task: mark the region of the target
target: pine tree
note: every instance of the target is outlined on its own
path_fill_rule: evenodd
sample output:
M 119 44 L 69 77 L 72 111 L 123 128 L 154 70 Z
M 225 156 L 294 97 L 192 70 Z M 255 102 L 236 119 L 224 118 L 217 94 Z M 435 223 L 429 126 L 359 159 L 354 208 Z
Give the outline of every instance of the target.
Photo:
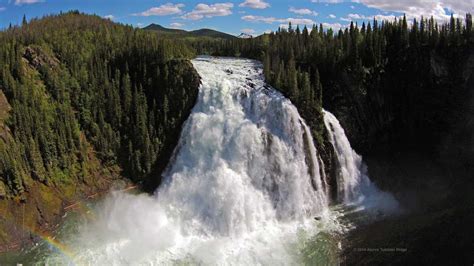
M 22 24 L 23 27 L 27 25 L 28 23 L 26 17 L 26 15 L 23 15 Z

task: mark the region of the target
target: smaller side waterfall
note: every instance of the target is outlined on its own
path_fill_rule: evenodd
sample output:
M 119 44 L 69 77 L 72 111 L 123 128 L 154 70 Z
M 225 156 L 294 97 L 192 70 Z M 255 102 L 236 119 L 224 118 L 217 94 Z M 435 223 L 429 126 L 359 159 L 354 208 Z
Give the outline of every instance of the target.
M 379 190 L 369 179 L 368 174 L 367 167 L 363 161 L 361 156 L 354 151 L 350 145 L 349 141 L 342 127 L 336 117 L 328 111 L 324 110 L 324 121 L 329 133 L 329 139 L 333 146 L 336 154 L 339 165 L 338 169 L 337 182 L 338 200 L 343 203 L 349 204 L 351 203 L 360 204 L 365 207 L 370 208 L 381 209 L 387 211 L 393 211 L 398 209 L 398 203 L 391 194 Z

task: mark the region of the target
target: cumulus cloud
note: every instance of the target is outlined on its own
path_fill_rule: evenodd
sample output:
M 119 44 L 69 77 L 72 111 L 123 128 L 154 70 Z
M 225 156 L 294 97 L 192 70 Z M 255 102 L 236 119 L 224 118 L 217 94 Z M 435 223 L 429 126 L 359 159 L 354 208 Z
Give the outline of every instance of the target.
M 310 25 L 315 24 L 315 21 L 311 20 L 312 19 L 296 18 L 286 18 L 288 19 L 284 19 L 284 21 L 289 23 L 290 22 L 294 25 Z
M 43 2 L 43 0 L 15 0 L 15 5 L 31 4 Z
M 269 17 L 259 16 L 247 15 L 249 16 L 244 16 L 240 18 L 244 20 L 251 22 L 262 22 L 270 24 L 275 23 L 282 23 L 287 24 L 291 22 L 292 24 L 297 25 L 311 25 L 316 23 L 313 20 L 304 18 L 281 18 Z
M 293 8 L 295 7 L 290 7 L 288 11 L 299 15 L 311 15 L 316 16 L 319 14 L 316 12 L 306 8 L 299 9 Z
M 404 13 L 409 18 L 418 18 L 423 15 L 423 16 L 428 17 L 432 16 L 438 20 L 448 20 L 452 12 L 456 17 L 463 16 L 467 13 L 474 13 L 474 5 L 472 0 L 395 0 L 321 0 L 310 0 L 314 3 L 323 3 L 330 4 L 346 2 L 350 2 L 359 3 L 371 8 L 379 9 L 383 11 Z M 356 7 L 350 6 L 352 10 Z
M 246 7 L 256 9 L 264 9 L 270 7 L 270 4 L 268 3 L 263 0 L 246 0 L 242 3 L 238 5 L 241 7 Z
M 243 28 L 245 29 L 241 29 L 240 31 L 246 34 L 253 35 L 255 32 L 255 30 L 250 28 Z
M 103 17 L 103 18 L 111 20 L 115 19 L 114 18 L 114 16 L 110 14 Z
M 195 20 L 199 20 L 203 18 L 210 18 L 218 16 L 227 16 L 232 14 L 233 3 L 219 3 L 211 4 L 209 5 L 200 3 L 190 12 L 182 16 L 182 18 L 186 19 Z
M 332 19 L 336 18 L 337 17 L 333 14 L 329 14 L 328 17 Z
M 170 26 L 172 28 L 181 28 L 185 25 L 183 23 L 175 22 L 173 23 L 171 23 Z
M 337 31 L 342 28 L 346 26 L 339 23 L 322 23 L 324 28 L 327 29 L 331 28 L 332 29 L 335 31 Z
M 374 18 L 377 20 L 387 20 L 391 21 L 395 19 L 397 17 L 394 15 L 384 15 L 380 14 L 369 16 L 358 14 L 351 13 L 347 15 L 347 17 L 340 18 L 340 20 L 345 21 L 365 20 L 373 20 Z
M 436 19 L 440 20 L 444 20 L 449 18 L 452 12 L 462 16 L 467 12 L 474 13 L 474 6 L 472 0 L 463 1 L 465 0 L 399 0 L 395 1 L 389 0 L 354 0 L 354 1 L 365 5 L 372 8 L 380 9 L 386 11 L 393 11 L 403 13 L 405 13 L 409 18 L 418 17 L 422 15 L 426 17 L 428 16 L 432 16 Z
M 133 15 L 140 16 L 165 16 L 170 15 L 179 14 L 183 12 L 181 9 L 186 5 L 182 4 L 177 4 L 167 3 L 157 7 L 153 7 L 143 12 L 135 14 Z
M 279 20 L 273 17 L 267 17 L 259 16 L 247 15 L 240 18 L 246 21 L 253 22 L 262 22 L 270 24 L 278 21 L 276 20 Z

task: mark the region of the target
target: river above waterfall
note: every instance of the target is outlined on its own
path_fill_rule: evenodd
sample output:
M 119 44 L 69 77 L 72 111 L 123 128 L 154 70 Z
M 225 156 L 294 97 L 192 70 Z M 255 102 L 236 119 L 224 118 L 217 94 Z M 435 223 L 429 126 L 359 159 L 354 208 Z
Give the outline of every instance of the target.
M 341 126 L 333 115 L 326 112 L 326 122 L 340 165 L 338 188 L 341 192 L 343 205 L 329 206 L 326 178 L 322 174 L 319 155 L 310 130 L 292 103 L 276 90 L 265 83 L 260 62 L 251 60 L 228 58 L 201 57 L 192 61 L 202 80 L 198 99 L 190 116 L 183 126 L 178 146 L 164 174 L 163 183 L 153 195 L 142 194 L 112 193 L 102 201 L 89 206 L 88 215 L 69 219 L 56 241 L 45 241 L 32 251 L 34 260 L 51 264 L 130 265 L 192 264 L 271 265 L 301 264 L 310 262 L 337 263 L 340 246 L 339 236 L 352 226 L 351 221 L 340 219 L 349 211 L 377 208 L 378 212 L 396 209 L 397 205 L 390 195 L 379 191 L 370 182 L 361 158 L 352 150 Z

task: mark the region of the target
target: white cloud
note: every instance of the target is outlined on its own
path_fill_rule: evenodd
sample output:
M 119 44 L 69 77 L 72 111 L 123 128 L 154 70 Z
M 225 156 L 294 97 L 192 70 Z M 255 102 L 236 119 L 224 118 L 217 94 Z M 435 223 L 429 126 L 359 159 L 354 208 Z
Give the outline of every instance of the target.
M 241 29 L 240 31 L 246 34 L 253 35 L 256 31 L 253 29 L 247 28 L 243 28 L 245 29 Z
M 340 18 L 340 20 L 345 21 L 349 21 L 347 22 L 358 20 L 373 20 L 374 18 L 381 21 L 386 20 L 392 21 L 397 17 L 394 15 L 382 15 L 380 14 L 368 16 L 359 14 L 357 14 L 351 13 L 347 15 L 347 17 Z
M 375 8 L 384 11 L 405 13 L 408 19 L 417 18 L 421 16 L 428 17 L 432 16 L 436 19 L 441 21 L 449 19 L 451 13 L 454 13 L 455 17 L 462 17 L 467 13 L 474 13 L 474 4 L 473 0 L 310 0 L 314 3 L 327 3 L 332 4 L 336 3 L 349 2 L 359 3 L 371 8 Z M 356 6 L 350 6 L 352 10 Z
M 316 23 L 312 20 L 311 19 L 299 18 L 283 18 L 267 17 L 259 16 L 247 15 L 249 16 L 245 16 L 241 17 L 243 20 L 251 22 L 262 22 L 270 24 L 275 23 L 282 23 L 287 24 L 291 22 L 294 25 L 311 25 Z
M 324 30 L 328 30 L 330 27 L 335 32 L 339 31 L 339 29 L 343 28 L 348 26 L 349 25 L 344 25 L 340 23 L 322 23 Z M 285 29 L 288 28 L 288 24 L 281 24 L 280 27 Z M 311 27 L 307 27 L 307 28 L 310 33 L 312 29 Z
M 231 3 L 217 3 L 209 5 L 200 3 L 190 12 L 182 16 L 182 18 L 186 19 L 195 20 L 199 20 L 203 18 L 209 18 L 219 16 L 227 16 L 232 14 L 232 9 L 234 5 Z
M 319 14 L 316 12 L 306 8 L 299 9 L 293 8 L 295 7 L 290 7 L 288 11 L 299 15 L 312 15 L 316 16 Z
M 137 23 L 138 28 L 139 27 L 141 27 L 145 24 L 141 23 Z
M 245 0 L 243 3 L 239 4 L 239 7 L 246 7 L 256 9 L 264 9 L 270 7 L 270 4 L 266 2 L 263 0 Z
M 333 14 L 329 14 L 328 17 L 332 19 L 336 18 L 337 17 Z
M 140 16 L 164 16 L 178 14 L 182 13 L 181 7 L 182 8 L 186 5 L 182 4 L 177 4 L 167 3 L 157 7 L 153 7 L 143 12 L 133 15 Z
M 278 22 L 278 19 L 273 17 L 267 17 L 259 16 L 247 15 L 240 18 L 246 21 L 253 22 L 262 22 L 270 24 L 276 22 Z
M 351 9 L 355 9 L 355 6 L 353 5 L 350 6 Z
M 273 32 L 273 31 L 269 29 L 266 30 L 262 33 L 269 34 Z
M 181 28 L 185 25 L 183 23 L 173 22 L 175 23 L 171 23 L 170 26 L 172 28 Z
M 15 5 L 31 4 L 43 2 L 43 0 L 15 0 Z
M 103 17 L 103 18 L 111 20 L 115 19 L 114 18 L 114 16 L 110 14 Z
M 327 29 L 331 28 L 335 31 L 337 31 L 342 28 L 346 26 L 339 23 L 322 23 L 324 28 L 325 29 Z
M 298 18 L 288 18 L 284 20 L 286 21 L 284 22 L 290 22 L 294 25 L 311 25 L 316 23 L 314 21 L 310 19 Z
M 472 0 L 399 0 L 395 1 L 389 0 L 352 0 L 372 8 L 376 8 L 385 11 L 393 11 L 407 14 L 408 18 L 420 17 L 422 15 L 426 17 L 432 16 L 436 19 L 441 20 L 445 20 L 449 18 L 452 12 L 460 16 L 464 16 L 464 14 L 469 12 L 474 13 L 474 6 Z M 450 11 L 446 11 L 447 8 Z

